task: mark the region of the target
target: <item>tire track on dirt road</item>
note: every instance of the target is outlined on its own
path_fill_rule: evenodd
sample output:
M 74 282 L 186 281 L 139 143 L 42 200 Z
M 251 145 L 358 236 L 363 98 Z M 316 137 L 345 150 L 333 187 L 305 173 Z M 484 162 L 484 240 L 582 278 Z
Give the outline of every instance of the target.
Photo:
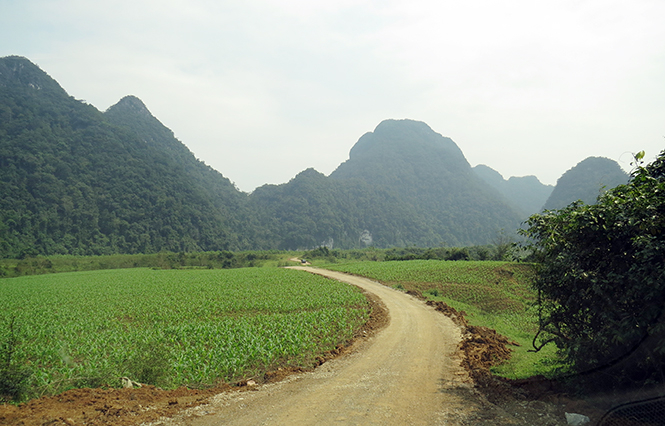
M 197 426 L 230 425 L 425 425 L 460 424 L 469 411 L 468 400 L 455 390 L 468 387 L 469 377 L 461 365 L 457 347 L 462 337 L 460 329 L 449 319 L 417 299 L 368 279 L 337 272 L 307 267 L 292 267 L 355 285 L 378 296 L 389 310 L 390 322 L 387 327 L 360 344 L 349 354 L 327 362 L 312 372 L 295 375 L 281 382 L 259 386 L 256 391 L 221 394 L 213 398 L 211 404 L 178 420 L 178 424 Z

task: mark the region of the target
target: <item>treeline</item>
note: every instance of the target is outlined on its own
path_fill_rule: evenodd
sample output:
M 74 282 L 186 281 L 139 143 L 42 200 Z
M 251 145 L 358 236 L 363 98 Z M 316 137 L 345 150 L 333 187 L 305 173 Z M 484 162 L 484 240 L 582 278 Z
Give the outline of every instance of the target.
M 421 248 L 416 247 L 381 249 L 370 247 L 362 249 L 330 249 L 324 246 L 305 251 L 243 251 L 177 252 L 164 252 L 148 254 L 123 254 L 92 256 L 59 255 L 49 256 L 29 256 L 22 259 L 0 259 L 0 278 L 53 273 L 131 268 L 188 269 L 194 268 L 223 269 L 272 266 L 277 267 L 296 265 L 297 261 L 291 260 L 298 258 L 307 260 L 334 263 L 345 261 L 401 261 L 422 259 L 427 260 L 517 260 L 518 255 L 515 243 L 507 242 L 502 244 L 480 246 Z
M 41 274 L 109 269 L 140 268 L 179 269 L 204 268 L 209 269 L 225 269 L 247 267 L 259 267 L 268 265 L 283 266 L 288 264 L 287 259 L 293 254 L 276 251 L 244 251 L 240 252 L 222 251 L 213 252 L 163 252 L 151 254 L 122 254 L 103 256 L 80 256 L 64 255 L 27 257 L 23 259 L 8 259 L 0 260 L 0 277 L 12 277 Z
M 371 248 L 356 250 L 346 250 L 330 249 L 324 246 L 304 252 L 301 257 L 306 260 L 321 260 L 332 263 L 351 260 L 364 261 L 393 261 L 426 260 L 466 261 L 503 260 L 519 260 L 520 255 L 517 247 L 514 243 L 506 241 L 505 243 L 479 246 L 461 247 L 444 247 L 426 248 L 416 247 L 381 249 Z

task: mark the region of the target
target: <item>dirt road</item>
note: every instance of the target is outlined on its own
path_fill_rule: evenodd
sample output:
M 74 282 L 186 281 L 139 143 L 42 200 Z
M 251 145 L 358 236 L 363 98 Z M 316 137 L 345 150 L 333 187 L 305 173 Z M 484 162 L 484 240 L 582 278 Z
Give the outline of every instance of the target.
M 330 424 L 359 425 L 424 425 L 457 424 L 462 412 L 468 412 L 468 406 L 456 390 L 468 386 L 468 375 L 460 366 L 456 349 L 461 337 L 460 329 L 450 320 L 415 298 L 367 279 L 335 272 L 294 266 L 357 286 L 380 297 L 389 311 L 390 322 L 387 327 L 366 341 L 349 355 L 329 361 L 314 371 L 293 376 L 283 382 L 259 386 L 256 391 L 218 395 L 210 405 L 179 419 L 174 419 L 174 423 L 201 426 L 224 425 L 326 425 Z

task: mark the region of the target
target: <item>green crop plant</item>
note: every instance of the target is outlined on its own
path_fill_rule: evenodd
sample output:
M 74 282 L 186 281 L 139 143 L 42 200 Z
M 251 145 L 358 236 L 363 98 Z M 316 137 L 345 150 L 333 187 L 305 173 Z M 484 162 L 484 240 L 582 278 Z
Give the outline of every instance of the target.
M 29 276 L 0 279 L 0 323 L 20 315 L 22 344 L 16 346 L 15 355 L 33 370 L 28 382 L 30 395 L 53 394 L 77 386 L 119 385 L 119 377 L 127 376 L 136 381 L 164 386 L 210 386 L 220 382 L 232 382 L 261 374 L 269 369 L 286 365 L 311 366 L 317 356 L 351 339 L 354 333 L 368 318 L 368 304 L 364 296 L 354 287 L 301 271 L 272 268 L 244 268 L 240 269 L 198 269 L 176 270 L 128 269 Z
M 21 365 L 17 360 L 16 354 L 20 343 L 18 335 L 18 327 L 16 323 L 17 316 L 12 316 L 7 319 L 0 335 L 0 402 L 20 400 L 27 389 L 27 383 L 32 373 L 30 369 Z

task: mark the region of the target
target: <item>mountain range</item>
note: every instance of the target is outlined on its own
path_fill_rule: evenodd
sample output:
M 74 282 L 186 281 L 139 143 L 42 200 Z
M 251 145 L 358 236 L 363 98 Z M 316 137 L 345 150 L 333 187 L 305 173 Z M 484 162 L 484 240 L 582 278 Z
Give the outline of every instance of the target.
M 555 188 L 541 184 L 534 176 L 506 179 L 485 165 L 472 168 L 455 142 L 433 131 L 426 123 L 412 120 L 385 120 L 357 141 L 347 160 L 328 176 L 308 168 L 283 185 L 263 185 L 250 194 L 239 191 L 226 177 L 197 159 L 135 96 L 127 96 L 104 112 L 69 96 L 59 84 L 26 58 L 11 56 L 0 60 L 0 258 L 44 254 L 99 254 L 174 251 L 272 249 L 300 249 L 321 246 L 336 247 L 455 246 L 491 243 L 500 233 L 512 233 L 528 215 L 538 212 L 557 193 L 557 202 L 582 192 L 558 190 L 560 184 L 571 186 L 564 174 Z M 585 163 L 581 174 L 574 172 L 575 185 L 584 186 L 611 185 L 613 181 L 584 177 L 588 171 Z

